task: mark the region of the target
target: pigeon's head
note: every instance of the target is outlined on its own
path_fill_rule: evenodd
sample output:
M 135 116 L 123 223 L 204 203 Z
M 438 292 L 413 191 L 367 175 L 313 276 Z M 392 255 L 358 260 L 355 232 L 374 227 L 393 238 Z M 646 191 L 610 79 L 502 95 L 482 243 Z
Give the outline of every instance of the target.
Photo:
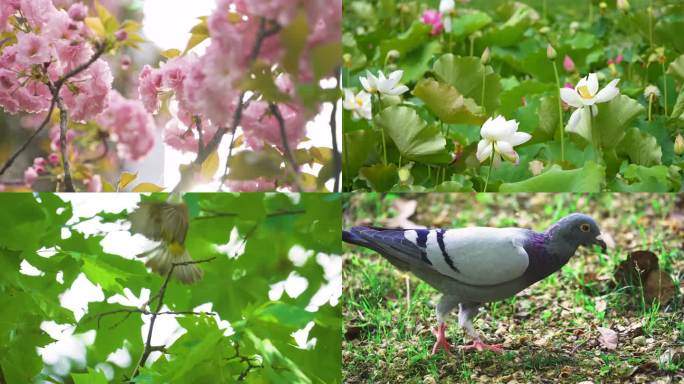
M 557 234 L 563 238 L 567 242 L 577 246 L 582 245 L 584 246 L 599 245 L 604 252 L 606 249 L 606 244 L 601 238 L 601 233 L 597 224 L 590 216 L 578 213 L 573 213 L 560 220 L 556 225 Z

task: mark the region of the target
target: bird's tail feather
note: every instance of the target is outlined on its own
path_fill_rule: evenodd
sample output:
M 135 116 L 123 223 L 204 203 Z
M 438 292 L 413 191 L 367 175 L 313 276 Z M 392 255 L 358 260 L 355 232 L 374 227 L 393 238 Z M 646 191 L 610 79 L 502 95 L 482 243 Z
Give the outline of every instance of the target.
M 403 240 L 404 239 L 402 230 L 389 229 L 372 227 L 352 227 L 351 229 L 343 231 L 343 241 L 368 248 L 377 252 L 387 260 L 400 269 L 405 270 L 411 269 L 410 264 L 414 263 L 420 258 L 421 250 Z
M 174 263 L 183 263 L 193 261 L 189 254 L 184 248 L 181 254 L 172 253 L 171 246 L 163 242 L 160 246 L 147 253 L 151 258 L 145 263 L 151 270 L 163 276 L 167 275 Z M 202 278 L 203 272 L 198 266 L 192 264 L 188 265 L 175 265 L 173 272 L 173 276 L 183 283 L 190 284 L 197 282 Z

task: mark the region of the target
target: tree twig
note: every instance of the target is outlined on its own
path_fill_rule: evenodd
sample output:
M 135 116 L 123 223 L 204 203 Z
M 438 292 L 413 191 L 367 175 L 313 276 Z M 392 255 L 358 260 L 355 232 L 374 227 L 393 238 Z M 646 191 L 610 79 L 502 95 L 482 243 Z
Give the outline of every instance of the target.
M 67 143 L 67 133 L 68 115 L 66 107 L 65 107 L 61 98 L 58 93 L 58 89 L 51 86 L 53 93 L 53 98 L 56 102 L 59 111 L 60 121 L 60 140 L 59 138 L 61 156 L 62 158 L 65 189 L 66 192 L 75 192 L 73 182 L 71 176 L 68 156 Z
M 258 368 L 263 368 L 263 363 L 253 363 L 253 361 L 257 360 L 256 358 L 240 355 L 240 346 L 238 342 L 232 344 L 235 351 L 234 355 L 226 358 L 227 361 L 234 360 L 238 360 L 242 363 L 247 364 L 247 366 L 240 374 L 237 381 L 244 381 L 251 370 Z
M 293 178 L 295 186 L 298 192 L 302 192 L 302 188 L 299 177 L 299 168 L 289 146 L 286 129 L 285 122 L 279 108 L 276 104 L 271 102 L 269 104 L 269 108 L 271 112 L 276 119 L 279 125 L 280 136 L 284 149 L 284 153 L 286 161 L 290 169 L 293 174 Z
M 240 215 L 238 213 L 224 212 L 216 211 L 212 210 L 202 209 L 202 212 L 210 213 L 210 215 L 199 216 L 194 218 L 193 220 L 200 220 L 215 219 L 231 217 L 236 217 Z M 264 215 L 268 218 L 283 216 L 292 215 L 296 215 L 305 214 L 307 210 L 292 210 L 290 211 L 279 211 L 271 213 Z
M 203 136 L 202 123 L 201 118 L 198 116 L 193 116 L 193 122 L 195 123 L 196 129 L 198 133 L 198 155 L 203 154 L 204 150 Z
M 164 281 L 157 295 L 158 299 L 155 310 L 150 312 L 151 318 L 143 352 L 131 376 L 131 379 L 135 378 L 139 373 L 140 368 L 144 366 L 151 353 L 155 351 L 155 347 L 151 346 L 151 341 L 155 323 L 158 316 L 165 312 L 161 311 L 167 287 L 176 267 L 209 262 L 217 258 L 215 257 L 199 260 L 194 260 L 183 262 L 173 263 L 167 273 Z
M 334 176 L 334 183 L 333 192 L 336 193 L 340 192 L 340 186 L 342 170 L 342 163 L 340 151 L 338 147 L 337 136 L 337 100 L 333 101 L 333 105 L 330 118 L 330 125 L 331 131 L 333 152 Z M 340 83 L 340 71 L 339 66 L 336 71 L 336 80 Z
M 219 128 L 206 145 L 204 149 L 204 153 L 198 153 L 197 158 L 193 161 L 192 165 L 181 173 L 181 179 L 173 189 L 173 193 L 183 191 L 189 188 L 196 171 L 211 153 L 217 149 L 225 134 L 229 132 L 229 128 L 224 126 Z M 267 20 L 262 17 L 259 27 L 254 45 L 249 58 L 250 63 L 254 62 L 258 56 L 264 41 L 268 37 L 278 32 L 281 28 L 277 25 L 269 29 L 266 28 Z M 244 90 L 240 95 L 237 107 L 234 113 L 230 131 L 234 134 L 231 143 L 231 148 L 234 141 L 236 130 L 240 123 L 242 118 L 242 113 L 245 105 L 244 98 L 246 93 Z M 232 154 L 232 149 L 229 153 Z
M 5 163 L 0 171 L 0 176 L 2 176 L 11 166 L 18 157 L 23 153 L 34 138 L 46 127 L 50 120 L 53 111 L 58 102 L 57 98 L 62 87 L 67 80 L 85 70 L 96 61 L 97 61 L 106 50 L 106 44 L 101 44 L 93 55 L 87 62 L 80 65 L 69 72 L 53 84 L 47 84 L 51 91 L 52 95 L 51 103 L 46 117 L 38 128 L 34 132 L 22 145 Z
M 103 132 L 99 132 L 98 134 L 98 138 L 99 138 L 104 149 L 102 153 L 89 159 L 84 160 L 81 162 L 86 163 L 94 163 L 104 159 L 108 156 L 109 152 L 109 147 L 107 141 L 107 134 Z
M 55 102 L 54 98 L 51 102 L 47 115 L 43 121 L 40 125 L 34 132 L 5 163 L 0 171 L 0 176 L 4 175 L 4 174 L 13 164 L 20 155 L 22 153 L 26 150 L 28 146 L 37 135 L 46 127 L 50 120 L 53 111 L 55 106 Z

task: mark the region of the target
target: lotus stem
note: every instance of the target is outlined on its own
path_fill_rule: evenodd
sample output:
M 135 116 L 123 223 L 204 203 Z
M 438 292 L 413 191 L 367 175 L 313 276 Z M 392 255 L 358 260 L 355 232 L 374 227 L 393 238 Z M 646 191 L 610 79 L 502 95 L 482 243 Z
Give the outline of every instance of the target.
M 487 189 L 493 166 L 494 157 L 495 155 L 495 151 L 494 144 L 492 144 L 492 152 L 491 152 L 489 168 L 483 192 L 487 192 Z
M 650 95 L 649 98 L 648 116 L 648 120 L 649 122 L 652 121 L 652 107 L 654 96 L 655 95 Z
M 665 116 L 668 116 L 668 97 L 667 92 L 668 94 L 667 84 L 667 80 L 665 64 L 665 60 L 663 60 L 661 64 L 662 65 L 663 75 L 663 94 L 664 108 Z
M 558 98 L 559 120 L 560 139 L 561 147 L 561 161 L 564 162 L 564 136 L 563 117 L 561 99 L 560 93 L 561 85 L 558 73 L 556 62 L 552 61 L 558 92 Z

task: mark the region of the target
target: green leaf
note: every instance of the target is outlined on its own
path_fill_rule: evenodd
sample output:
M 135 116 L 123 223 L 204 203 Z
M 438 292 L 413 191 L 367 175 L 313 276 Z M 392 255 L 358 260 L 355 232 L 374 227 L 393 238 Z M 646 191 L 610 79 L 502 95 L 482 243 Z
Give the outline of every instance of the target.
M 671 118 L 681 118 L 684 113 L 684 89 L 683 87 L 677 98 L 674 107 L 672 111 Z
M 633 193 L 636 192 L 658 192 L 662 193 L 671 191 L 672 187 L 672 183 L 670 179 L 670 168 L 661 165 L 650 167 L 646 167 L 634 164 L 629 164 L 621 170 L 623 176 L 625 181 L 617 179 L 611 184 L 612 189 L 616 191 Z
M 185 54 L 193 48 L 201 43 L 205 40 L 209 38 L 209 33 L 207 21 L 207 17 L 200 17 L 200 23 L 194 26 L 191 30 L 191 36 L 187 44 L 183 54 Z
M 466 36 L 489 25 L 492 21 L 492 18 L 486 13 L 479 11 L 473 11 L 473 12 L 458 16 L 452 19 L 452 34 L 456 37 Z
M 429 110 L 445 123 L 456 124 L 480 124 L 484 122 L 485 118 L 482 108 L 478 106 L 476 102 L 469 98 L 465 98 L 452 86 L 448 84 L 436 81 L 430 78 L 426 78 L 419 81 L 414 88 L 412 92 L 415 96 L 423 100 Z
M 628 156 L 633 164 L 648 166 L 660 164 L 662 156 L 662 150 L 655 137 L 647 133 L 641 131 L 635 127 L 631 127 L 628 131 L 616 149 L 618 155 Z
M 587 162 L 583 168 L 572 170 L 562 170 L 560 166 L 554 165 L 547 171 L 537 176 L 515 183 L 504 183 L 499 188 L 499 192 L 509 193 L 514 192 L 599 192 L 604 181 L 604 167 L 592 162 Z
M 71 376 L 75 384 L 107 384 L 108 381 L 104 373 L 98 370 L 95 370 L 91 368 L 88 368 L 88 373 L 72 373 Z
M 583 115 L 577 127 L 578 134 L 590 142 L 592 139 L 591 132 L 597 132 L 599 135 L 600 146 L 606 149 L 611 149 L 618 145 L 624 136 L 627 129 L 637 116 L 645 111 L 645 108 L 638 102 L 624 95 L 620 95 L 606 103 L 598 104 L 598 115 L 593 118 L 591 122 L 589 120 L 589 113 L 583 110 Z
M 334 42 L 328 44 L 320 45 L 313 48 L 311 52 L 311 56 L 313 72 L 316 79 L 320 79 L 331 74 L 335 68 L 341 65 L 342 47 L 341 42 Z
M 219 166 L 219 158 L 218 151 L 213 151 L 206 159 L 201 165 L 200 176 L 203 180 L 207 181 L 211 181 L 218 170 Z
M 395 50 L 400 53 L 401 58 L 410 52 L 423 46 L 428 41 L 432 27 L 416 20 L 413 23 L 407 31 L 393 38 L 387 39 L 380 42 L 380 60 L 384 60 L 387 54 L 391 50 Z
M 160 54 L 164 57 L 168 59 L 172 59 L 177 57 L 181 55 L 181 51 L 177 49 L 173 48 L 175 49 L 169 49 L 161 52 Z
M 273 151 L 261 151 L 257 152 L 249 151 L 243 151 L 234 155 L 230 161 L 230 171 L 228 178 L 232 180 L 253 180 L 260 177 L 271 178 L 275 178 L 282 175 L 281 167 L 282 159 L 278 154 Z
M 667 70 L 667 74 L 675 76 L 680 82 L 684 82 L 684 53 L 676 59 L 670 63 Z
M 281 42 L 285 49 L 285 53 L 282 62 L 284 69 L 292 74 L 297 75 L 299 70 L 299 65 L 300 57 L 306 45 L 309 32 L 309 24 L 306 12 L 301 10 L 288 26 L 281 31 Z
M 523 98 L 530 98 L 530 96 L 554 90 L 556 87 L 552 84 L 540 82 L 536 80 L 527 80 L 520 83 L 516 86 L 501 93 L 500 97 L 501 101 L 501 106 L 499 110 L 501 114 L 507 117 L 512 117 L 515 110 L 523 105 Z
M 399 182 L 399 178 L 397 166 L 394 164 L 382 165 L 384 164 L 377 164 L 370 167 L 364 167 L 359 170 L 359 175 L 360 179 L 365 180 L 370 188 L 375 191 L 384 192 L 389 191 L 393 186 Z
M 117 185 L 117 190 L 119 191 L 123 190 L 133 181 L 137 178 L 137 173 L 134 174 L 126 172 L 122 172 L 119 177 L 119 181 Z
M 392 139 L 402 156 L 411 160 L 439 163 L 449 163 L 451 160 L 451 156 L 446 148 L 446 141 L 437 126 L 428 126 L 422 118 L 411 108 L 403 106 L 394 106 L 385 109 L 375 116 L 373 121 L 375 126 L 383 130 Z
M 466 97 L 474 100 L 480 104 L 484 100 L 483 106 L 488 113 L 492 113 L 499 105 L 499 95 L 501 91 L 500 76 L 489 66 L 485 66 L 481 63 L 479 58 L 473 57 L 461 57 L 450 54 L 445 54 L 436 61 L 433 66 L 433 71 L 439 80 L 453 86 L 462 94 Z

